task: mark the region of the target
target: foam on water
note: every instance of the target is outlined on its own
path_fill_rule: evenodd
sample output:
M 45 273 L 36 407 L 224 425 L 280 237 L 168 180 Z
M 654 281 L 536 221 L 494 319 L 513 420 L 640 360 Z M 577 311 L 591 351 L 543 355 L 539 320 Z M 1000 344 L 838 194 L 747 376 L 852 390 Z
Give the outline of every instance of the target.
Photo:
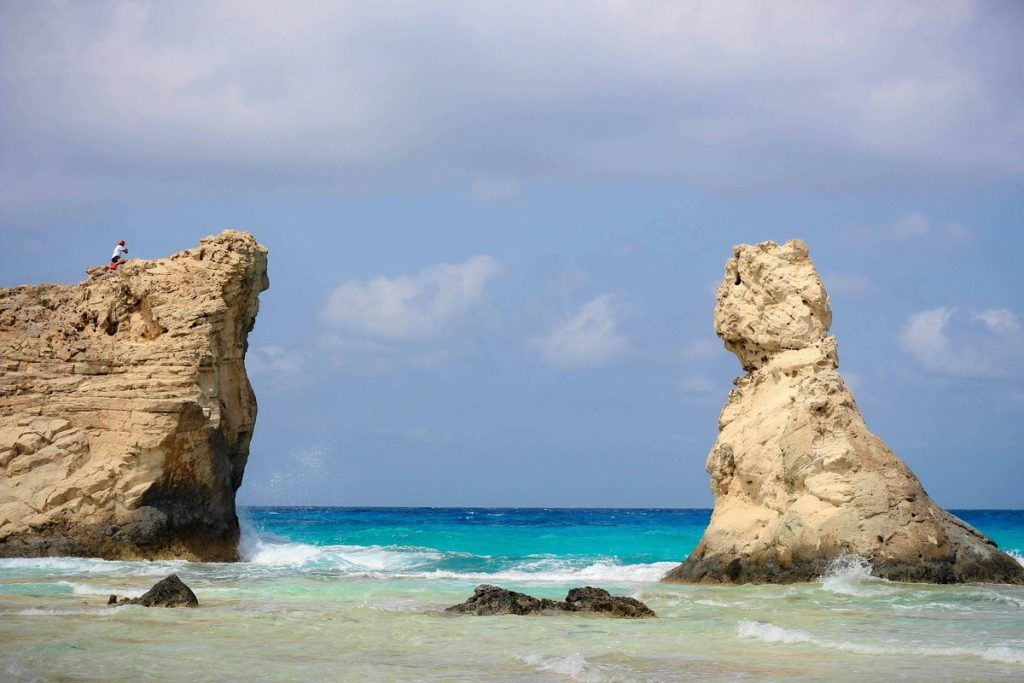
M 991 661 L 1012 664 L 1024 664 L 1024 650 L 1006 646 L 986 647 L 941 646 L 887 645 L 829 639 L 811 634 L 803 630 L 788 628 L 769 623 L 747 620 L 740 620 L 737 630 L 738 637 L 755 639 L 768 643 L 799 644 L 804 643 L 818 647 L 849 652 L 862 655 L 896 655 L 970 657 L 977 657 Z
M 644 564 L 622 564 L 612 560 L 595 560 L 586 558 L 530 557 L 508 560 L 509 566 L 497 570 L 490 566 L 501 559 L 414 546 L 316 545 L 292 542 L 277 536 L 256 533 L 250 529 L 244 534 L 240 549 L 242 559 L 256 569 L 297 571 L 312 570 L 358 577 L 479 581 L 546 582 L 606 582 L 624 584 L 656 582 L 678 563 L 674 562 L 660 562 Z M 453 560 L 460 564 L 481 566 L 481 571 L 444 569 L 443 563 Z
M 873 570 L 870 562 L 861 556 L 851 554 L 838 556 L 830 564 L 825 573 L 818 580 L 823 589 L 838 594 L 859 597 L 863 597 L 878 594 L 877 586 L 888 582 L 883 579 L 872 575 Z
M 533 563 L 503 571 L 491 572 L 457 572 L 438 570 L 421 573 L 400 575 L 404 578 L 441 579 L 476 581 L 505 581 L 521 583 L 545 583 L 602 582 L 624 584 L 656 582 L 678 563 L 666 562 L 646 564 L 622 565 L 605 562 L 598 562 L 580 567 L 567 562 L 562 566 L 539 570 Z
M 607 679 L 598 672 L 593 670 L 580 651 L 562 658 L 558 657 L 547 657 L 537 654 L 528 654 L 520 657 L 524 662 L 540 671 L 553 673 L 567 677 L 569 680 L 585 682 L 599 682 Z
M 1007 553 L 1013 558 L 1022 566 L 1024 566 L 1024 556 L 1019 549 L 1014 548 L 1007 551 Z
M 86 607 L 74 609 L 62 608 L 29 608 L 17 610 L 8 610 L 0 611 L 0 616 L 68 616 L 72 615 L 83 616 L 109 616 L 117 613 L 121 610 L 130 608 L 132 606 L 126 605 L 115 607 L 104 607 L 96 608 Z

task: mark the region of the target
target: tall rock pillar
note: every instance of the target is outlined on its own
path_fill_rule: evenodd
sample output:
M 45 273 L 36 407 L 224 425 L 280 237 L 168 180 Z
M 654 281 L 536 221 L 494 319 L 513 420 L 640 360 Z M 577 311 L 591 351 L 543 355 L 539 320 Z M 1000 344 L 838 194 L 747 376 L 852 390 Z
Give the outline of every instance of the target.
M 856 554 L 871 562 L 874 574 L 891 580 L 946 583 L 974 581 L 1024 583 L 1024 567 L 998 549 L 989 538 L 935 504 L 906 465 L 869 429 L 840 373 L 835 337 L 828 336 L 831 314 L 828 297 L 802 240 L 779 245 L 773 242 L 737 246 L 718 291 L 714 327 L 728 349 L 737 356 L 747 374 L 737 379 L 719 419 L 719 434 L 706 462 L 716 503 L 710 524 L 695 551 L 663 579 L 672 582 L 791 582 L 812 580 L 824 573 L 830 562 L 841 555 Z

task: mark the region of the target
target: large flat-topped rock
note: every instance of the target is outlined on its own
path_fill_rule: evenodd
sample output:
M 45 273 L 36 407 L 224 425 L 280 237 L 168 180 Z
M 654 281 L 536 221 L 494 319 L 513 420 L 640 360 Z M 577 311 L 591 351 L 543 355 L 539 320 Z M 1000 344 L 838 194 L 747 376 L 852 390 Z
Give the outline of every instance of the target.
M 997 549 L 993 541 L 935 504 L 906 465 L 869 429 L 839 371 L 835 339 L 826 335 L 832 321 L 828 298 L 803 242 L 796 240 L 780 245 L 773 242 L 737 246 L 718 291 L 715 312 L 716 331 L 748 373 L 737 379 L 719 419 L 719 435 L 706 462 L 716 503 L 709 526 L 696 550 L 664 580 L 681 582 L 786 582 L 814 580 L 838 557 L 854 553 L 870 561 L 875 575 L 894 580 L 945 583 L 974 581 L 1024 583 L 1024 567 Z
M 256 402 L 243 365 L 248 336 L 258 311 L 258 294 L 267 288 L 267 250 L 246 233 L 228 230 L 166 260 L 130 260 L 115 271 L 95 267 L 80 285 L 36 285 L 0 290 L 0 556 L 63 555 L 133 558 L 237 559 L 238 523 L 233 498 L 242 478 L 256 416 Z

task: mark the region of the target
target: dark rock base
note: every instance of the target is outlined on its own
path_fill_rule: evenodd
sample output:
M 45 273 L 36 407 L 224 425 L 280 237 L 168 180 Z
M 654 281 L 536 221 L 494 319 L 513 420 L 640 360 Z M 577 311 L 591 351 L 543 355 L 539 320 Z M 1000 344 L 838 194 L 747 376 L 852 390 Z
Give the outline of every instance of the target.
M 774 558 L 747 558 L 697 557 L 693 555 L 662 578 L 663 583 L 790 583 L 815 581 L 827 572 L 834 558 L 814 558 L 794 561 L 784 567 Z M 873 576 L 891 581 L 921 583 L 950 584 L 974 582 L 1010 584 L 1024 584 L 1024 568 L 1010 556 L 1000 553 L 987 558 L 969 558 L 958 556 L 942 560 L 923 559 L 911 562 L 886 560 L 875 561 L 869 558 Z

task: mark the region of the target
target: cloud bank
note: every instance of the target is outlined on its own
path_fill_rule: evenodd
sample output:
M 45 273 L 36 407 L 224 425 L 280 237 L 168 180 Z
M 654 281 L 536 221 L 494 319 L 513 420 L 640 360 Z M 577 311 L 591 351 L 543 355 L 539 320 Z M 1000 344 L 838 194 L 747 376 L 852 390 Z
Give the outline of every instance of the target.
M 224 0 L 199 3 L 117 2 L 68 3 L 44 0 L 0 6 L 0 210 L 133 190 L 156 192 L 285 183 L 355 185 L 459 181 L 484 202 L 514 198 L 529 177 L 640 174 L 718 188 L 837 186 L 949 177 L 959 182 L 1021 177 L 1024 172 L 1024 93 L 1020 74 L 1022 13 L 1010 4 L 963 1 L 783 3 L 733 2 L 469 2 L 273 2 Z M 908 223 L 900 232 L 910 238 L 922 228 Z

